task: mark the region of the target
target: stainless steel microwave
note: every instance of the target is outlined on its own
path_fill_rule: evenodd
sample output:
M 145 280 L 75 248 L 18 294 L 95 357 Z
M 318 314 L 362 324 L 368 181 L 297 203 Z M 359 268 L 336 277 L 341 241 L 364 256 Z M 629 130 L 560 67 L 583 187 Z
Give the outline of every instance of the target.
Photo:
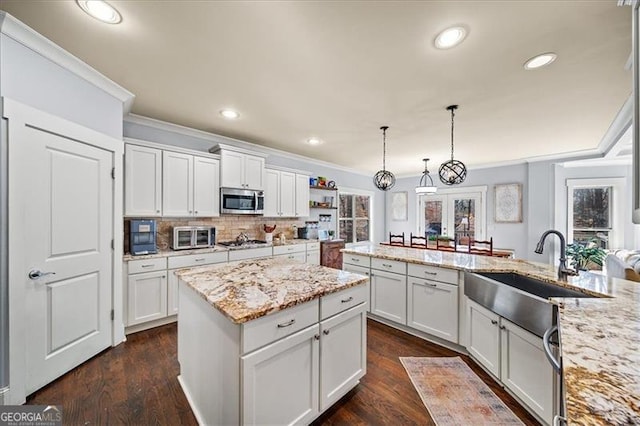
M 257 190 L 250 190 L 230 188 L 220 188 L 220 214 L 241 214 L 262 215 L 264 211 L 264 192 Z
M 173 237 L 171 247 L 174 250 L 201 248 L 213 247 L 215 244 L 215 228 L 211 227 L 197 226 L 179 226 L 173 228 Z

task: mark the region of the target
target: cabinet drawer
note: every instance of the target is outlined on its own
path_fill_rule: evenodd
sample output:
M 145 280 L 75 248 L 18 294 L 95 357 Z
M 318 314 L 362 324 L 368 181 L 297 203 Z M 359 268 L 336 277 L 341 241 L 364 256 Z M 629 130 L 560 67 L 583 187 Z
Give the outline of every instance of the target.
M 318 322 L 319 308 L 319 300 L 318 299 L 271 314 L 243 324 L 242 327 L 242 353 L 244 354 L 303 329 Z
M 141 260 L 132 260 L 128 262 L 128 273 L 131 274 L 156 271 L 167 269 L 167 261 L 165 257 L 160 257 L 162 258 L 157 258 Z
M 367 290 L 368 286 L 365 283 L 342 291 L 321 297 L 320 302 L 320 319 L 323 320 L 343 311 L 355 306 L 367 300 Z
M 227 262 L 228 256 L 228 251 L 223 251 L 219 252 L 208 253 L 168 257 L 168 269 L 173 269 L 191 267 L 215 263 L 222 263 Z
M 414 264 L 408 263 L 408 275 L 410 276 L 443 282 L 458 285 L 458 271 L 456 270 L 449 269 L 431 266 Z
M 367 256 L 344 253 L 343 256 L 343 264 L 349 264 L 363 267 L 368 268 L 371 266 L 371 258 Z
M 407 264 L 404 262 L 388 260 L 384 259 L 372 258 L 371 261 L 371 268 L 374 269 L 390 272 L 401 274 L 407 274 Z
M 307 243 L 306 245 L 306 249 L 307 251 L 320 250 L 320 244 L 319 242 L 316 242 L 312 243 Z
M 271 257 L 273 252 L 271 247 L 262 247 L 264 248 L 247 249 L 233 250 L 229 251 L 229 262 L 233 261 L 249 259 L 256 258 Z
M 273 255 L 279 255 L 300 252 L 304 252 L 306 247 L 306 244 L 294 244 L 292 245 L 274 246 L 273 249 Z

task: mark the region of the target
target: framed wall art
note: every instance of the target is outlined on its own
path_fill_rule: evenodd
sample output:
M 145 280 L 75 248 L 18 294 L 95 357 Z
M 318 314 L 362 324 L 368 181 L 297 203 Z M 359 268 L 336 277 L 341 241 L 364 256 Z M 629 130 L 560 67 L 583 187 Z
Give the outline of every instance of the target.
M 522 223 L 522 184 L 515 183 L 513 184 L 499 184 L 494 187 L 495 191 L 494 198 L 495 203 L 494 208 L 495 223 Z
M 393 221 L 408 221 L 408 192 L 403 191 L 401 192 L 397 192 L 391 193 L 391 215 Z

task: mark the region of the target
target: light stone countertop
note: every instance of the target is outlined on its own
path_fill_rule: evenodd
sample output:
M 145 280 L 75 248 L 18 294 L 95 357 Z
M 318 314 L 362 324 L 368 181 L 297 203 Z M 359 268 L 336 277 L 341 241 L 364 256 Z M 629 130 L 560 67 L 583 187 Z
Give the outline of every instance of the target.
M 315 299 L 328 294 L 366 283 L 369 277 L 321 266 L 295 262 L 278 257 L 263 259 L 255 259 L 179 270 L 174 273 L 178 278 L 193 289 L 204 299 L 233 322 L 239 324 Z
M 557 280 L 557 266 L 515 259 L 504 259 L 484 256 L 397 247 L 381 246 L 371 244 L 341 250 L 347 253 L 473 272 L 511 272 L 593 295 L 595 298 L 580 298 L 552 299 L 558 306 L 567 418 L 570 425 L 623 425 L 640 424 L 640 283 L 607 277 L 599 274 L 583 273 L 564 282 Z

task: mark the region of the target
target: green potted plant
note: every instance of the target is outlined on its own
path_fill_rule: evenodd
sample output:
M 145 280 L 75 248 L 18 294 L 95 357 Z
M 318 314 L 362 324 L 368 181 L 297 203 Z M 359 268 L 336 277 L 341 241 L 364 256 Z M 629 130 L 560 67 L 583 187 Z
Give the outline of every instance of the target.
M 591 269 L 601 269 L 606 256 L 606 251 L 598 246 L 596 240 L 592 240 L 586 244 L 574 243 L 567 245 L 567 255 L 571 260 L 571 266 L 579 270 L 587 270 L 590 263 L 599 266 Z

